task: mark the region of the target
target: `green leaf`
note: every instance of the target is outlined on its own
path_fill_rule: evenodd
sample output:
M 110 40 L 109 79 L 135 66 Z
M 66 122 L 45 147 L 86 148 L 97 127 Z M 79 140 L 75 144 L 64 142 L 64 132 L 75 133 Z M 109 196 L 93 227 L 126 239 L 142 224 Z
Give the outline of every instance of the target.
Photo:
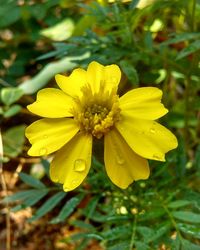
M 32 206 L 42 199 L 49 191 L 48 189 L 44 190 L 35 190 L 32 195 L 26 198 L 25 199 L 22 204 L 20 204 L 12 208 L 11 211 L 14 212 L 24 209 L 24 208 Z
M 192 201 L 184 200 L 179 200 L 171 202 L 168 204 L 169 209 L 170 208 L 177 208 L 186 206 L 192 203 L 190 202 Z
M 177 223 L 178 227 L 182 232 L 194 237 L 195 238 L 200 239 L 200 230 L 199 226 L 192 225 L 188 224 L 178 223 L 178 225 Z
M 23 90 L 20 90 L 22 89 L 11 87 L 13 88 L 3 88 L 1 91 L 1 99 L 4 104 L 9 106 L 10 105 L 19 99 L 23 94 Z
M 199 243 L 198 245 L 194 244 L 191 242 L 187 240 L 183 239 L 182 242 L 183 242 L 181 250 L 199 250 Z
M 37 219 L 38 219 L 53 209 L 66 195 L 66 193 L 62 191 L 60 192 L 59 192 L 54 195 L 50 198 L 38 209 L 33 217 L 29 219 L 29 222 L 31 222 Z
M 200 33 L 185 33 L 185 32 L 181 34 L 177 34 L 172 38 L 171 38 L 166 41 L 162 43 L 161 42 L 161 46 L 166 45 L 174 44 L 189 40 L 194 39 L 196 39 L 200 37 Z
M 136 248 L 138 250 L 149 250 L 150 248 L 148 245 L 143 242 L 139 241 L 137 241 L 135 242 Z
M 158 218 L 163 216 L 165 213 L 164 209 L 159 208 L 157 209 L 153 208 L 155 209 L 150 210 L 152 211 L 147 211 L 143 214 L 140 214 L 138 217 L 139 220 L 142 221 L 150 220 Z
M 20 179 L 30 186 L 40 189 L 46 188 L 46 186 L 39 180 L 25 173 L 21 173 L 23 172 L 19 173 L 19 175 Z
M 13 0 L 8 1 L 0 0 L 0 21 L 0 28 L 6 27 L 7 26 L 17 21 L 20 17 L 20 9 L 17 5 L 17 1 Z
M 193 223 L 200 223 L 200 214 L 198 214 L 188 211 L 174 211 L 176 212 L 172 212 L 172 215 L 177 219 L 188 222 Z
M 20 200 L 24 200 L 35 195 L 35 191 L 38 191 L 34 189 L 30 189 L 32 190 L 21 191 L 9 196 L 5 197 L 2 201 L 3 202 L 12 202 Z
M 24 132 L 25 134 L 25 127 L 24 125 L 20 125 L 9 129 L 3 134 L 2 139 L 3 137 L 4 153 L 5 155 L 11 157 L 15 157 L 20 154 L 23 148 L 23 146 L 25 139 Z
M 21 111 L 22 107 L 20 105 L 16 104 L 11 106 L 10 106 L 8 110 L 5 112 L 4 112 L 3 116 L 6 118 L 13 116 L 17 114 Z
M 195 41 L 188 45 L 188 47 L 184 48 L 178 55 L 176 58 L 176 60 L 182 59 L 183 58 L 191 54 L 196 52 L 196 51 L 200 50 L 200 40 L 196 40 L 198 41 Z
M 132 85 L 137 86 L 139 82 L 139 80 L 138 75 L 136 70 L 132 64 L 125 60 L 124 60 L 120 62 L 120 65 L 123 71 L 126 75 L 129 80 L 130 80 Z
M 67 201 L 63 208 L 61 210 L 57 217 L 55 217 L 52 221 L 51 219 L 51 223 L 58 223 L 65 220 L 75 209 L 79 204 L 80 203 L 84 196 L 83 194 L 80 194 L 75 197 L 74 197 Z

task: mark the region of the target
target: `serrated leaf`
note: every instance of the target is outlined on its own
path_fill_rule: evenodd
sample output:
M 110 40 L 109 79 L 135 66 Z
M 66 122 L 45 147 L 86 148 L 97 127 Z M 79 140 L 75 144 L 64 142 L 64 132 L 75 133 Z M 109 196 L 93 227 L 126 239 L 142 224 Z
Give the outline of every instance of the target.
M 3 88 L 1 91 L 1 99 L 4 104 L 9 106 L 10 105 L 19 99 L 23 94 L 23 90 L 19 89 L 20 88 L 16 88 L 12 87 L 14 88 Z
M 198 214 L 188 211 L 174 211 L 173 213 L 172 211 L 172 215 L 177 219 L 181 219 L 180 220 L 192 223 L 200 223 L 200 214 Z
M 66 196 L 66 193 L 62 191 L 60 192 L 59 192 L 54 195 L 50 198 L 38 209 L 33 217 L 28 220 L 30 222 L 40 218 L 41 217 L 50 211 L 56 206 L 57 206 L 60 201 Z
M 181 59 L 191 54 L 196 52 L 196 51 L 200 50 L 200 40 L 196 40 L 198 41 L 195 41 L 188 45 L 189 46 L 180 51 L 177 57 L 176 56 L 176 60 L 177 60 Z
M 42 189 L 47 187 L 39 180 L 33 177 L 32 176 L 22 172 L 18 174 L 20 175 L 19 176 L 21 180 L 30 186 L 34 187 L 38 189 Z
M 57 217 L 55 217 L 52 221 L 51 219 L 51 223 L 58 223 L 65 220 L 74 210 L 79 204 L 83 198 L 85 196 L 82 194 L 80 194 L 75 197 L 74 197 L 67 201 L 63 208 L 61 210 Z
M 178 200 L 170 202 L 167 206 L 170 208 L 178 208 L 186 206 L 192 203 L 190 202 L 192 201 L 184 200 Z

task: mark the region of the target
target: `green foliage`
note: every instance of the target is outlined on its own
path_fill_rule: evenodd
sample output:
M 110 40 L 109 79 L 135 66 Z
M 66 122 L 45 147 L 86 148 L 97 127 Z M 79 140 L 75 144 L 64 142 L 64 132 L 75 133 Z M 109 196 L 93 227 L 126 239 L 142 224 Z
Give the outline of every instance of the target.
M 107 250 L 149 250 L 160 249 L 163 245 L 166 249 L 183 250 L 192 250 L 199 249 L 200 241 L 200 191 L 199 186 L 200 154 L 199 137 L 200 83 L 199 64 L 200 34 L 200 2 L 183 0 L 166 1 L 158 0 L 144 7 L 137 8 L 143 1 L 133 0 L 128 3 L 101 1 L 105 4 L 94 1 L 64 1 L 52 0 L 31 4 L 27 1 L 21 5 L 14 1 L 1 1 L 0 16 L 0 55 L 2 64 L 0 66 L 0 102 L 1 127 L 3 135 L 4 159 L 8 161 L 14 159 L 18 162 L 21 157 L 26 162 L 28 145 L 24 137 L 25 124 L 30 124 L 35 118 L 28 114 L 25 108 L 33 99 L 31 95 L 46 85 L 55 86 L 55 82 L 51 80 L 55 74 L 63 72 L 68 73 L 77 66 L 86 67 L 89 62 L 96 60 L 104 64 L 116 63 L 120 66 L 123 72 L 121 84 L 119 88 L 120 95 L 131 88 L 141 86 L 156 86 L 163 90 L 163 102 L 170 112 L 160 121 L 177 134 L 179 142 L 179 147 L 167 155 L 166 162 L 156 162 L 150 161 L 151 173 L 149 180 L 136 182 L 125 190 L 120 190 L 112 185 L 105 172 L 99 151 L 93 159 L 91 170 L 83 185 L 72 192 L 66 194 L 62 191 L 62 187 L 49 181 L 49 159 L 43 159 L 38 163 L 43 168 L 46 175 L 33 176 L 27 164 L 26 172 L 19 173 L 19 178 L 24 185 L 22 190 L 4 198 L 3 204 L 10 203 L 12 212 L 31 207 L 34 215 L 29 219 L 30 223 L 48 214 L 50 224 L 61 224 L 67 223 L 81 230 L 77 234 L 64 238 L 62 242 L 73 242 L 79 250 L 86 248 L 93 238 L 97 241 Z M 71 29 L 68 35 L 64 34 L 62 39 L 56 39 L 56 35 L 62 24 Z M 161 25 L 156 27 L 155 22 Z

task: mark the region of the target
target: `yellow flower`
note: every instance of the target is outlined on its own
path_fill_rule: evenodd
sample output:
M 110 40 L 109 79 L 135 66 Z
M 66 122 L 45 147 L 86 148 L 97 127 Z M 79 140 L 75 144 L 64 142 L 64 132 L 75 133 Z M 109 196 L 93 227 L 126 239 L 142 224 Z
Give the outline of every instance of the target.
M 117 90 L 121 75 L 121 71 L 117 65 L 112 65 L 104 66 L 96 62 L 91 62 L 88 67 L 87 71 L 80 68 L 74 70 L 70 76 L 64 76 L 59 74 L 55 76 L 56 81 L 60 89 L 52 88 L 47 88 L 39 91 L 37 95 L 37 100 L 27 107 L 31 112 L 44 118 L 37 121 L 30 125 L 26 130 L 26 135 L 32 145 L 28 153 L 31 156 L 37 156 L 48 155 L 58 150 L 50 165 L 50 176 L 52 180 L 63 184 L 63 190 L 68 191 L 73 190 L 81 184 L 87 175 L 91 166 L 92 144 L 93 138 L 104 138 L 104 156 L 106 172 L 113 183 L 123 189 L 128 187 L 134 180 L 145 179 L 149 177 L 149 167 L 148 162 L 145 158 L 161 161 L 165 161 L 165 153 L 177 147 L 177 139 L 171 132 L 154 120 L 158 119 L 168 112 L 161 102 L 162 92 L 160 89 L 153 87 L 144 87 L 131 90 L 121 97 L 117 96 Z

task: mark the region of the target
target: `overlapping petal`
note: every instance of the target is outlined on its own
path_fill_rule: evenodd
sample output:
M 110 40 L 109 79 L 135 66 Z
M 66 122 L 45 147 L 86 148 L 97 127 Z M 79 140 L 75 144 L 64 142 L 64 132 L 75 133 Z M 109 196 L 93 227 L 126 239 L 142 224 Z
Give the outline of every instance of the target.
M 105 141 L 104 155 L 106 171 L 109 177 L 114 184 L 123 189 L 127 188 L 134 180 L 145 179 L 149 178 L 149 168 L 148 161 L 134 153 L 120 134 L 115 128 L 105 135 L 104 143 Z
M 87 72 L 87 81 L 90 85 L 92 89 L 93 93 L 99 93 L 102 83 L 105 89 L 105 90 L 109 92 L 115 87 L 117 91 L 117 87 L 120 81 L 121 76 L 121 72 L 118 66 L 113 64 L 112 65 L 104 66 L 99 63 L 95 62 L 91 62 L 88 67 Z
M 66 76 L 59 74 L 58 73 L 55 77 L 55 79 L 58 85 L 64 92 L 73 97 L 79 96 L 79 98 L 82 94 L 81 89 L 87 83 L 86 72 L 84 69 L 78 68 L 74 70 L 73 71 L 70 76 Z
M 38 92 L 36 101 L 32 104 L 28 105 L 27 108 L 33 113 L 40 116 L 50 118 L 55 118 L 68 117 L 72 116 L 71 110 L 72 110 L 74 103 L 73 99 L 62 91 L 58 89 L 52 88 L 47 88 L 43 89 Z
M 144 87 L 140 88 L 134 89 L 128 92 L 121 97 L 120 96 L 119 102 L 121 110 L 125 111 L 129 111 L 133 112 L 131 113 L 132 117 L 138 118 L 141 119 L 154 120 L 159 118 L 166 114 L 168 111 L 161 102 L 162 95 L 162 91 L 160 89 L 153 87 Z
M 154 160 L 165 161 L 165 153 L 172 149 L 177 148 L 177 140 L 175 136 L 167 129 L 163 126 L 156 122 L 147 120 L 137 119 L 132 116 L 132 112 L 125 112 L 121 111 L 121 119 L 116 125 L 118 130 L 127 142 L 132 149 L 139 155 L 145 158 Z
M 55 182 L 63 183 L 63 189 L 66 191 L 70 191 L 74 189 L 80 185 L 88 174 L 91 165 L 92 143 L 92 136 L 88 134 L 83 133 L 79 133 L 73 138 L 61 149 L 57 152 L 50 166 L 50 175 L 51 179 Z
M 32 156 L 37 156 L 46 155 L 51 153 L 59 149 L 65 144 L 78 132 L 79 128 L 74 120 L 70 118 L 63 118 L 53 119 L 43 118 L 31 124 L 26 130 L 26 136 L 29 140 L 32 145 L 33 146 L 29 149 L 28 154 Z

